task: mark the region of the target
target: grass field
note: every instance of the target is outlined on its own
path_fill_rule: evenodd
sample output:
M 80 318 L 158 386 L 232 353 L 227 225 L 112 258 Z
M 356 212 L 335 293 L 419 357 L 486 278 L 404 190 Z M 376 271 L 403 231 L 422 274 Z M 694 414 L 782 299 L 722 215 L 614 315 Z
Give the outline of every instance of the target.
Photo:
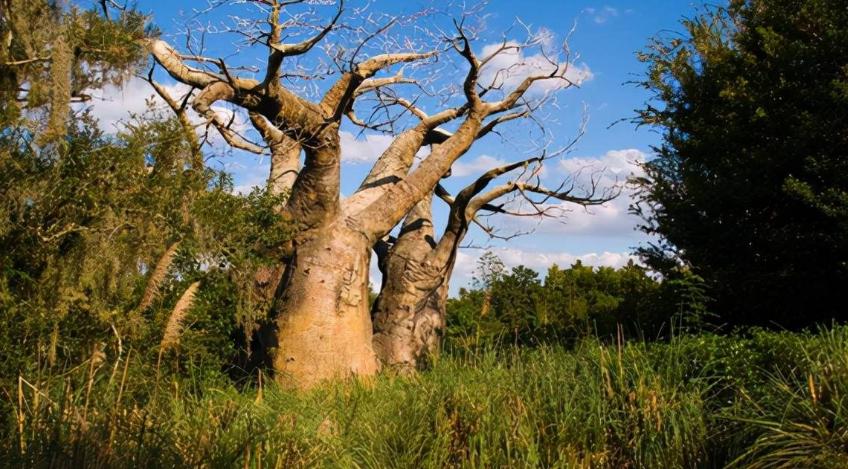
M 677 338 L 668 343 L 629 342 L 622 345 L 586 340 L 569 349 L 554 346 L 526 349 L 503 347 L 448 351 L 427 371 L 411 378 L 384 374 L 372 381 L 340 383 L 299 394 L 277 388 L 261 379 L 239 386 L 223 376 L 193 373 L 191 368 L 176 374 L 134 361 L 132 352 L 114 364 L 94 357 L 83 366 L 60 375 L 18 377 L 15 388 L 4 386 L 0 460 L 10 467 L 356 467 L 381 468 L 502 467 L 608 467 L 612 468 L 739 467 L 848 467 L 848 327 L 807 334 L 753 332 L 743 336 L 694 335 Z

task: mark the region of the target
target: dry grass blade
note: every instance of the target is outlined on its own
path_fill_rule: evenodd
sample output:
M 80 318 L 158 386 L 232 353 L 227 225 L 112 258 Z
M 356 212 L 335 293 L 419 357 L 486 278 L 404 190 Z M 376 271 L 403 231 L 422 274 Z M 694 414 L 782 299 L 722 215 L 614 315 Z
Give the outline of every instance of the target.
M 138 307 L 138 311 L 143 311 L 150 307 L 159 292 L 160 287 L 165 278 L 177 252 L 180 242 L 178 241 L 172 244 L 165 252 L 159 260 L 147 283 L 142 299 Z
M 191 284 L 182 295 L 176 304 L 169 318 L 164 334 L 163 338 L 160 344 L 160 351 L 164 351 L 178 343 L 180 336 L 184 319 L 187 312 L 191 307 L 200 284 L 200 280 Z

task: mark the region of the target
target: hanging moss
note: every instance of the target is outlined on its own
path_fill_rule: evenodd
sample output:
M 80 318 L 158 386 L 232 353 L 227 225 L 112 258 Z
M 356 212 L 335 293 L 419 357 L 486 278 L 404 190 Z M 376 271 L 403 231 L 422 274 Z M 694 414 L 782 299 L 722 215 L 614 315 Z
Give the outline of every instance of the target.
M 67 127 L 67 120 L 70 106 L 71 92 L 71 70 L 73 58 L 72 48 L 64 32 L 57 35 L 56 39 L 52 46 L 51 55 L 50 84 L 50 106 L 48 112 L 47 125 L 43 135 L 43 143 L 54 142 L 66 135 Z

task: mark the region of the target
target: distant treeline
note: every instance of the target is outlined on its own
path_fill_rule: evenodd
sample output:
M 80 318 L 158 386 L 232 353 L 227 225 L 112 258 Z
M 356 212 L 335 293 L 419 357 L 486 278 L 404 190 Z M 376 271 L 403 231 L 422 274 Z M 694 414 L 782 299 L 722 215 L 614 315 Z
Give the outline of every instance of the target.
M 448 335 L 459 342 L 500 340 L 529 345 L 552 340 L 568 341 L 585 336 L 611 337 L 621 334 L 649 339 L 667 337 L 675 330 L 703 327 L 709 316 L 704 281 L 687 270 L 677 269 L 672 277 L 659 279 L 645 268 L 631 261 L 619 269 L 608 267 L 593 268 L 578 261 L 565 270 L 553 264 L 542 281 L 534 270 L 519 265 L 508 271 L 495 255 L 487 253 L 481 259 L 471 288 L 462 288 L 457 297 L 448 301 Z

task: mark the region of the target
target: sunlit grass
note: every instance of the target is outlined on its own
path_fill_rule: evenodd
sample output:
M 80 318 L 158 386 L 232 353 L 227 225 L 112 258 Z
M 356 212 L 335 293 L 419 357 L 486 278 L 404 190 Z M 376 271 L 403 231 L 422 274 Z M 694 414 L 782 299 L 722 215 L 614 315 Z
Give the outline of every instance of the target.
M 590 339 L 569 350 L 559 347 L 485 349 L 454 351 L 436 361 L 431 369 L 411 378 L 385 374 L 369 381 L 330 384 L 304 394 L 283 390 L 263 381 L 242 390 L 225 379 L 165 374 L 133 361 L 82 367 L 60 376 L 19 378 L 18 389 L 5 390 L 3 441 L 0 457 L 8 466 L 107 467 L 358 467 L 370 468 L 519 467 L 720 467 L 730 463 L 740 467 L 847 467 L 848 328 L 837 328 L 815 335 L 757 333 L 746 339 L 706 335 L 678 338 L 668 344 L 604 344 Z

